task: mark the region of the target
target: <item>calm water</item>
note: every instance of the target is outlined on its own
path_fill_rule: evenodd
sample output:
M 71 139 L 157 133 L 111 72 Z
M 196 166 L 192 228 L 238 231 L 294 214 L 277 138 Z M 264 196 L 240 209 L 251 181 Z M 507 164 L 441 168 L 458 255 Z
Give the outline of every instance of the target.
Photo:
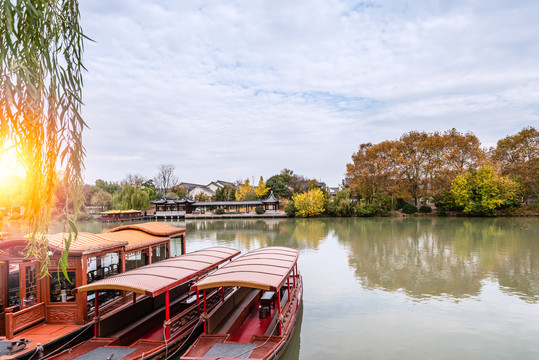
M 187 228 L 187 251 L 216 245 L 230 246 L 245 251 L 264 246 L 277 245 L 290 246 L 301 250 L 299 264 L 304 280 L 304 303 L 298 329 L 283 359 L 539 359 L 539 219 L 466 219 L 454 218 L 412 219 L 375 218 L 371 219 L 261 220 L 238 220 L 175 222 L 169 224 Z M 100 232 L 101 224 L 80 224 L 81 230 Z

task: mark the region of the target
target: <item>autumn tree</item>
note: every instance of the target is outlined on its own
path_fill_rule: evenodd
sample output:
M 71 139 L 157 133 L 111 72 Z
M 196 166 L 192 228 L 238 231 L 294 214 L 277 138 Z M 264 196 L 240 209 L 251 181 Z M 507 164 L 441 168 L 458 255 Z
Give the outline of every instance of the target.
M 178 184 L 179 180 L 174 172 L 176 167 L 172 164 L 162 164 L 158 166 L 158 172 L 154 179 L 154 182 L 158 190 L 162 194 L 168 193 L 169 189 L 174 186 Z
M 185 187 L 180 185 L 175 185 L 170 188 L 169 191 L 170 192 L 174 193 L 178 198 L 184 198 L 187 196 L 187 192 Z
M 255 190 L 256 195 L 260 198 L 264 198 L 268 193 L 270 190 L 265 184 L 262 176 L 260 176 L 260 179 L 257 187 Z
M 243 183 L 240 184 L 236 190 L 236 195 L 235 193 L 236 200 L 240 201 L 247 200 L 257 200 L 258 196 L 255 191 L 254 187 L 250 184 L 250 180 L 246 179 Z
M 398 157 L 396 141 L 385 141 L 375 145 L 368 143 L 360 144 L 358 151 L 352 155 L 352 163 L 347 164 L 347 169 L 348 185 L 352 193 L 370 202 L 375 194 L 381 192 L 391 193 L 395 190 L 396 168 Z
M 292 199 L 296 210 L 296 216 L 305 217 L 312 217 L 321 215 L 324 211 L 327 203 L 327 198 L 324 194 L 321 189 L 315 188 L 306 192 L 293 195 Z
M 496 148 L 492 150 L 492 158 L 500 169 L 502 175 L 511 177 L 520 183 L 523 195 L 527 199 L 534 196 L 538 196 L 539 192 L 539 131 L 533 127 L 526 127 L 518 133 L 514 135 L 508 136 L 498 141 Z
M 432 196 L 438 200 L 442 198 L 444 191 L 449 189 L 456 176 L 476 169 L 485 164 L 486 158 L 486 153 L 481 147 L 480 141 L 473 133 L 469 132 L 464 134 L 459 132 L 454 128 L 442 133 L 443 151 L 441 166 L 434 169 L 433 176 L 431 180 Z

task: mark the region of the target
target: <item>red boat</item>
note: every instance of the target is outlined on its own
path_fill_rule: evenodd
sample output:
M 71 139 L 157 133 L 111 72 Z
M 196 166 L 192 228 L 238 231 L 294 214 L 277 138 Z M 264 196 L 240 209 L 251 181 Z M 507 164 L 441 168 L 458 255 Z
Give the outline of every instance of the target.
M 292 336 L 298 316 L 302 299 L 302 278 L 297 269 L 298 250 L 284 247 L 268 247 L 252 251 L 227 264 L 193 285 L 191 289 L 203 294 L 204 308 L 202 319 L 204 323 L 204 332 L 185 353 L 181 358 L 182 360 L 221 359 L 276 359 L 283 353 Z M 223 299 L 213 310 L 207 307 L 208 294 L 216 290 L 223 294 Z
M 167 358 L 188 339 L 200 324 L 199 317 L 201 308 L 196 294 L 189 291 L 191 284 L 239 254 L 238 250 L 222 247 L 212 247 L 165 260 L 75 288 L 72 293 L 95 293 L 95 310 L 94 337 L 87 341 L 49 358 L 57 360 L 62 359 L 122 359 L 150 359 Z M 99 316 L 98 294 L 104 291 L 120 291 L 133 293 L 132 304 L 114 313 L 115 322 L 104 322 Z M 222 294 L 215 291 L 207 295 L 208 306 L 212 308 L 220 302 Z

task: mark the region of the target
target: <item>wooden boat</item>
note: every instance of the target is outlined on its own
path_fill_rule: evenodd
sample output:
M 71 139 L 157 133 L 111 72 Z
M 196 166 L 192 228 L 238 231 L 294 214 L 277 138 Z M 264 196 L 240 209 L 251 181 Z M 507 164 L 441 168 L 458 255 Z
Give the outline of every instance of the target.
M 201 306 L 195 293 L 190 291 L 190 287 L 197 279 L 202 278 L 209 272 L 238 255 L 240 251 L 223 247 L 214 247 L 200 250 L 126 272 L 74 289 L 73 293 L 94 292 L 109 290 L 130 291 L 133 295 L 133 303 L 114 314 L 115 322 L 103 323 L 96 300 L 95 310 L 94 337 L 61 353 L 48 358 L 52 360 L 83 358 L 88 359 L 154 359 L 166 357 L 182 345 L 189 336 L 200 325 L 199 318 Z M 222 296 L 220 292 L 214 291 L 207 296 L 207 305 L 211 308 L 218 304 Z M 139 299 L 136 294 L 144 295 Z
M 89 284 L 116 274 L 170 257 L 171 238 L 179 238 L 181 243 L 181 253 L 185 253 L 185 229 L 174 227 L 163 223 L 154 222 L 116 227 L 103 234 L 79 233 L 77 240 L 72 243 L 69 251 L 67 271 L 70 283 L 65 277 L 62 271 L 58 271 L 58 261 L 64 249 L 64 234 L 48 235 L 49 272 L 51 277 L 39 278 L 39 262 L 34 259 L 26 257 L 27 238 L 6 239 L 0 242 L 0 359 L 37 359 L 63 347 L 72 346 L 91 337 L 93 333 L 93 308 L 95 294 L 78 293 L 74 295 L 70 292 L 75 287 Z M 104 291 L 98 294 L 101 314 L 113 314 L 124 307 L 132 301 L 132 296 L 119 291 L 111 292 Z M 114 321 L 114 316 L 108 316 L 109 321 Z
M 240 358 L 261 359 L 276 359 L 282 354 L 292 336 L 296 323 L 302 299 L 302 279 L 297 268 L 298 250 L 282 247 L 268 247 L 249 252 L 217 270 L 212 274 L 193 285 L 192 289 L 198 292 L 203 291 L 203 299 L 207 298 L 206 292 L 212 289 L 227 292 L 231 291 L 217 307 L 211 309 L 204 305 L 204 332 L 185 353 L 180 359 L 184 360 L 207 359 L 236 359 Z

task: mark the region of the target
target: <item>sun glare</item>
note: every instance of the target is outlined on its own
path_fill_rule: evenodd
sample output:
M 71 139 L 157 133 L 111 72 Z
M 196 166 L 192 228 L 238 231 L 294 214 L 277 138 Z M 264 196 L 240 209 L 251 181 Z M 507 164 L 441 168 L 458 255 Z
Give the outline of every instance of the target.
M 0 148 L 0 188 L 4 190 L 11 188 L 15 185 L 14 182 L 19 181 L 25 178 L 25 169 L 20 160 L 17 158 L 15 149 L 7 144 L 3 144 Z

